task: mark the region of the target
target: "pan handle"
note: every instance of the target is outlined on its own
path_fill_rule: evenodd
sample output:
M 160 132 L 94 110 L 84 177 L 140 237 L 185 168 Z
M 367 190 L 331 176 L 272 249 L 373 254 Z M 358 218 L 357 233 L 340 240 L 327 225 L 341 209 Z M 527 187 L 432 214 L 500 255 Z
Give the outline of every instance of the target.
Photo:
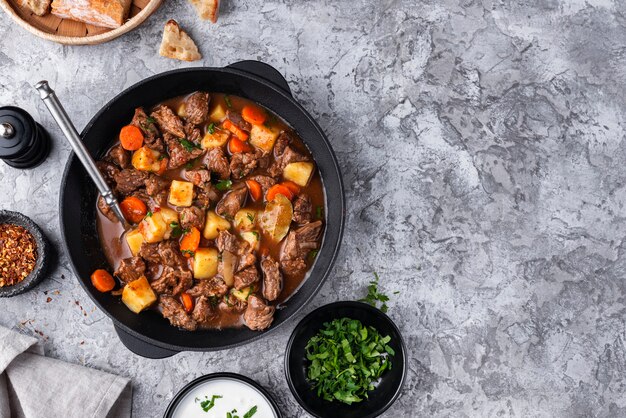
M 286 80 L 280 72 L 270 65 L 256 60 L 246 60 L 242 61 L 239 61 L 229 65 L 226 67 L 237 69 L 252 74 L 272 83 L 287 93 L 292 97 L 292 93 Z
M 120 340 L 127 349 L 136 354 L 143 357 L 153 359 L 161 359 L 173 356 L 178 353 L 177 351 L 167 350 L 148 343 L 135 337 L 123 330 L 114 324 L 114 328 Z

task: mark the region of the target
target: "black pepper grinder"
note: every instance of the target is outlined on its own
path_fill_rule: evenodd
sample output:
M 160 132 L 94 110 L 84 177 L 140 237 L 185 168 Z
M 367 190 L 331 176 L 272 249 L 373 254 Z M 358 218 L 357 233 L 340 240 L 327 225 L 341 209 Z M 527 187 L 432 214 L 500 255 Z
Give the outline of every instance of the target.
M 22 169 L 32 168 L 41 164 L 49 154 L 50 148 L 50 139 L 46 131 L 33 119 L 29 113 L 20 108 L 12 106 L 0 107 L 0 158 L 7 164 L 12 167 Z

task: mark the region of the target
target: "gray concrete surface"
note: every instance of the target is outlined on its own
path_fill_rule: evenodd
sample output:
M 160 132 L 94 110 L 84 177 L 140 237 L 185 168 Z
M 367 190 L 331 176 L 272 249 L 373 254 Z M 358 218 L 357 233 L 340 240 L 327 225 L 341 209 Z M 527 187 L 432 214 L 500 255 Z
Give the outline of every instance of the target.
M 626 416 L 625 282 L 626 258 L 624 207 L 626 200 L 626 3 L 618 0 L 450 1 L 225 0 L 218 25 L 200 23 L 186 1 L 169 1 L 138 30 L 102 46 L 66 47 L 39 40 L 4 18 L 0 24 L 0 103 L 19 105 L 30 111 L 54 135 L 55 149 L 44 165 L 32 171 L 16 171 L 0 163 L 0 208 L 19 210 L 35 219 L 59 247 L 57 203 L 61 171 L 69 150 L 30 85 L 42 78 L 50 80 L 80 129 L 115 93 L 147 76 L 186 65 L 156 55 L 164 21 L 175 17 L 199 43 L 205 66 L 221 66 L 240 59 L 261 59 L 284 72 L 294 93 L 327 132 L 343 168 L 348 200 L 347 231 L 333 275 L 304 313 L 334 300 L 360 298 L 374 271 L 380 273 L 383 291 L 393 293 L 389 311 L 402 330 L 410 349 L 409 374 L 403 393 L 385 417 L 476 416 Z M 129 353 L 116 338 L 110 321 L 94 307 L 71 273 L 67 258 L 61 253 L 59 267 L 32 293 L 0 302 L 0 324 L 43 338 L 48 355 L 130 377 L 134 386 L 134 417 L 158 417 L 174 393 L 192 378 L 214 371 L 243 372 L 271 389 L 288 417 L 306 416 L 288 391 L 282 368 L 283 349 L 296 320 L 269 339 L 220 353 L 185 353 L 162 361 L 146 360 Z

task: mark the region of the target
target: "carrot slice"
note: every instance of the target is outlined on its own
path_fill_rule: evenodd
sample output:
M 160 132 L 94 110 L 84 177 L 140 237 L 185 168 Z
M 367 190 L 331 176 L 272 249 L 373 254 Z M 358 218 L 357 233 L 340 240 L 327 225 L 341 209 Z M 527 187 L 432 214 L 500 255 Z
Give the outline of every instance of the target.
M 246 180 L 246 184 L 253 200 L 256 201 L 260 200 L 262 197 L 262 188 L 260 184 L 257 181 L 253 180 Z
M 244 142 L 234 137 L 230 139 L 229 144 L 229 150 L 231 154 L 244 152 L 248 152 L 252 151 L 252 148 L 245 142 Z
M 248 133 L 241 129 L 230 121 L 231 120 L 226 119 L 223 123 L 223 127 L 231 132 L 235 135 L 242 141 L 247 141 L 248 137 L 249 137 Z
M 265 112 L 259 108 L 251 105 L 248 105 L 243 107 L 241 114 L 243 119 L 248 122 L 252 124 L 259 125 L 263 124 L 265 122 L 266 118 Z
M 143 220 L 147 213 L 147 206 L 143 201 L 138 198 L 133 196 L 129 196 L 120 203 L 120 207 L 126 220 L 132 223 L 138 223 Z
M 162 175 L 167 169 L 168 164 L 169 160 L 167 157 L 165 157 L 160 160 L 160 165 L 158 171 L 156 171 L 157 176 L 158 175 Z
M 300 193 L 300 187 L 296 184 L 294 182 L 288 181 L 284 181 L 286 182 L 282 182 L 281 184 L 290 190 L 294 196 Z
M 191 295 L 190 296 L 187 292 L 183 292 L 181 295 L 181 300 L 184 308 L 187 313 L 191 313 L 193 311 L 194 307 L 194 301 Z
M 276 195 L 281 194 L 288 198 L 290 200 L 294 198 L 293 194 L 290 189 L 285 186 L 281 184 L 278 184 L 271 187 L 266 194 L 266 200 L 269 202 L 274 200 L 276 196 Z
M 196 227 L 192 227 L 188 232 L 184 234 L 180 242 L 180 249 L 184 256 L 189 258 L 193 255 L 199 246 L 200 242 L 200 231 Z
M 112 290 L 115 286 L 115 281 L 109 272 L 103 269 L 98 269 L 93 272 L 91 276 L 91 280 L 93 285 L 98 291 L 103 292 L 108 292 Z
M 120 141 L 123 148 L 127 150 L 133 151 L 137 150 L 143 146 L 144 137 L 140 129 L 133 125 L 127 125 L 122 128 L 119 135 Z

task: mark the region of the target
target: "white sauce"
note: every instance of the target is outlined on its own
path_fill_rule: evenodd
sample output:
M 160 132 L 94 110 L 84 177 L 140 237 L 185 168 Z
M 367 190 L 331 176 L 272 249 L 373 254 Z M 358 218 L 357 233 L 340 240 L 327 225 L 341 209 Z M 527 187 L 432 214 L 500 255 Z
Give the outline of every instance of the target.
M 234 379 L 225 377 L 206 381 L 195 387 L 185 395 L 178 404 L 172 415 L 173 418 L 226 418 L 226 414 L 236 409 L 238 417 L 243 418 L 244 414 L 256 405 L 258 410 L 251 418 L 276 418 L 272 408 L 265 396 L 252 386 L 244 382 Z M 219 395 L 223 397 L 215 399 L 213 408 L 205 412 L 199 403 L 207 399 L 211 400 L 213 395 Z

